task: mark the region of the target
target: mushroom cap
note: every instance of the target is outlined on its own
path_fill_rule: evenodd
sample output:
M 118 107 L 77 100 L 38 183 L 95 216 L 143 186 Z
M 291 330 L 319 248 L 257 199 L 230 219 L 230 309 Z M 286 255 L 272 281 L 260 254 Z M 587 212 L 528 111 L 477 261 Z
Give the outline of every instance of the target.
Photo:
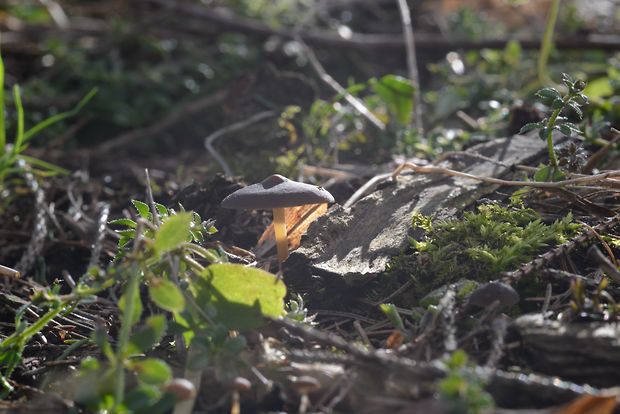
M 301 394 L 308 394 L 320 388 L 322 384 L 318 380 L 313 377 L 309 376 L 301 376 L 294 379 L 292 384 L 294 389 Z
M 224 199 L 221 204 L 222 207 L 232 209 L 268 209 L 290 207 L 311 204 L 330 203 L 334 202 L 333 196 L 324 188 L 311 185 L 290 180 L 278 174 L 274 174 L 259 183 L 245 187 L 231 194 Z
M 514 305 L 518 303 L 520 299 L 519 295 L 512 286 L 502 282 L 493 281 L 485 284 L 475 290 L 468 298 L 469 304 L 481 307 L 487 307 L 497 300 L 502 308 Z

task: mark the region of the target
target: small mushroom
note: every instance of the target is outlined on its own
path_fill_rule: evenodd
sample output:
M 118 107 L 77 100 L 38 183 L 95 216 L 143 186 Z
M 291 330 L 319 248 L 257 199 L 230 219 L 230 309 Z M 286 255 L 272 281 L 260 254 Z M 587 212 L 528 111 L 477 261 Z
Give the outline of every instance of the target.
M 196 395 L 196 389 L 193 383 L 187 379 L 181 378 L 175 378 L 168 383 L 164 388 L 164 391 L 171 394 L 175 397 L 177 401 L 183 401 L 192 398 Z
M 240 393 L 249 391 L 252 386 L 251 382 L 247 379 L 243 377 L 235 377 L 231 383 L 230 382 L 230 387 L 232 391 L 232 399 L 231 414 L 240 414 L 241 410 L 240 403 Z
M 288 256 L 288 247 L 287 232 L 285 220 L 285 208 L 310 204 L 333 203 L 335 198 L 323 188 L 290 180 L 275 173 L 259 183 L 245 187 L 227 196 L 221 203 L 221 207 L 232 209 L 273 209 L 274 229 L 279 263 L 284 262 Z
M 313 377 L 309 376 L 301 376 L 293 379 L 292 385 L 295 390 L 301 396 L 300 404 L 298 412 L 301 414 L 305 414 L 309 407 L 310 401 L 308 395 L 313 392 L 319 389 L 321 385 L 318 380 Z
M 498 300 L 500 308 L 508 307 L 518 303 L 520 299 L 519 294 L 508 284 L 501 282 L 494 281 L 485 284 L 475 290 L 468 298 L 468 304 L 484 308 L 489 306 Z

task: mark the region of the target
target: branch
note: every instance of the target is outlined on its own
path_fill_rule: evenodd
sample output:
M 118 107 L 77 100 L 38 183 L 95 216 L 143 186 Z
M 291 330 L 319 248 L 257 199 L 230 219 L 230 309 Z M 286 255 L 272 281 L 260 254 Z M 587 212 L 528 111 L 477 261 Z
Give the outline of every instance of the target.
M 265 38 L 276 35 L 288 40 L 295 40 L 296 35 L 300 36 L 307 44 L 350 49 L 375 50 L 397 49 L 402 50 L 406 46 L 402 35 L 382 34 L 370 34 L 354 33 L 346 39 L 330 32 L 323 30 L 302 30 L 296 33 L 292 30 L 272 28 L 257 21 L 239 16 L 229 11 L 224 12 L 211 10 L 197 4 L 191 4 L 175 2 L 168 0 L 148 0 L 151 4 L 158 5 L 174 16 L 184 15 L 189 19 L 199 19 L 203 24 L 194 27 L 186 21 L 183 26 L 179 26 L 179 30 L 197 30 L 202 33 L 209 32 L 209 28 L 215 25 L 223 26 L 230 30 L 253 34 L 255 38 Z M 540 49 L 541 40 L 529 38 L 489 39 L 477 41 L 470 41 L 466 39 L 452 39 L 440 38 L 435 34 L 426 34 L 418 33 L 415 38 L 416 48 L 433 52 L 458 49 L 503 49 L 509 41 L 518 41 L 523 49 Z M 555 47 L 559 49 L 597 49 L 609 51 L 615 51 L 620 50 L 620 37 L 613 35 L 608 36 L 576 37 L 568 37 L 555 40 Z
M 386 129 L 386 125 L 380 120 L 365 106 L 361 100 L 351 94 L 332 77 L 325 70 L 312 50 L 299 37 L 297 40 L 302 46 L 314 70 L 324 82 L 345 99 L 350 105 L 379 129 L 384 130 Z
M 413 95 L 414 113 L 415 123 L 419 133 L 422 137 L 424 134 L 424 130 L 422 118 L 422 104 L 419 78 L 415 45 L 415 40 L 410 11 L 406 0 L 397 0 L 401 16 L 407 55 L 407 61 L 409 76 L 415 87 Z
M 225 175 L 229 177 L 234 175 L 232 170 L 228 164 L 221 155 L 217 152 L 213 146 L 213 142 L 220 137 L 229 133 L 247 128 L 251 125 L 273 116 L 276 115 L 276 111 L 265 111 L 256 114 L 249 118 L 222 128 L 211 134 L 205 138 L 205 146 L 208 151 L 215 159 L 222 168 Z

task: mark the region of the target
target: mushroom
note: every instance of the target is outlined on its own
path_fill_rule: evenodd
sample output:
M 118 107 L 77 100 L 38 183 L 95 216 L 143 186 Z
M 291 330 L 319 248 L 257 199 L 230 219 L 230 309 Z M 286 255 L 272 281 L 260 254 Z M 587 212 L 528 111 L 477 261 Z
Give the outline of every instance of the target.
M 196 396 L 196 389 L 193 383 L 187 379 L 181 378 L 175 378 L 168 383 L 164 388 L 164 391 L 173 395 L 177 401 L 182 401 L 187 400 Z
M 251 382 L 247 379 L 243 377 L 235 377 L 229 386 L 232 391 L 232 404 L 230 414 L 240 414 L 241 410 L 240 403 L 240 393 L 249 391 L 252 386 Z
M 292 385 L 295 390 L 301 397 L 300 405 L 298 412 L 301 414 L 305 414 L 310 404 L 309 394 L 319 389 L 321 385 L 319 381 L 313 377 L 309 376 L 301 376 L 292 379 Z
M 509 285 L 502 282 L 494 281 L 485 284 L 475 290 L 468 298 L 468 304 L 484 308 L 489 306 L 497 301 L 500 308 L 508 307 L 517 304 L 520 299 L 519 294 Z
M 273 209 L 274 230 L 279 264 L 283 263 L 288 255 L 288 247 L 287 232 L 285 220 L 285 208 L 310 204 L 332 203 L 335 199 L 328 191 L 320 187 L 290 180 L 278 174 L 274 174 L 266 178 L 262 182 L 245 187 L 229 195 L 222 201 L 221 206 L 225 208 L 236 209 Z

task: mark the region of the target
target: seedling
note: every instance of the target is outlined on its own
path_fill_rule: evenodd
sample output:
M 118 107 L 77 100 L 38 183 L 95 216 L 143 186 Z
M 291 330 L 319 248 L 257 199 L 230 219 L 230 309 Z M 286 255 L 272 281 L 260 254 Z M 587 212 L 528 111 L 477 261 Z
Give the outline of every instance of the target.
M 274 229 L 278 258 L 280 265 L 288 256 L 288 243 L 285 219 L 285 208 L 310 204 L 330 203 L 334 202 L 333 196 L 325 189 L 308 184 L 293 181 L 275 173 L 259 183 L 243 188 L 231 194 L 222 201 L 221 206 L 225 208 L 236 209 L 273 209 Z
M 580 121 L 582 119 L 583 113 L 580 107 L 588 103 L 587 96 L 582 93 L 586 85 L 585 81 L 572 79 L 569 75 L 564 73 L 562 76 L 562 81 L 569 91 L 563 96 L 556 88 L 542 88 L 536 92 L 536 96 L 540 98 L 543 103 L 549 106 L 553 111 L 549 117 L 539 122 L 526 124 L 521 128 L 520 133 L 523 134 L 535 129 L 539 129 L 539 137 L 547 142 L 547 146 L 549 155 L 549 166 L 545 167 L 536 174 L 535 178 L 539 181 L 557 178 L 561 178 L 558 168 L 558 160 L 554 151 L 553 136 L 554 130 L 560 131 L 563 135 L 570 136 L 573 134 L 581 134 L 580 130 L 575 124 L 568 122 L 567 118 L 560 115 L 564 109 L 571 111 Z

